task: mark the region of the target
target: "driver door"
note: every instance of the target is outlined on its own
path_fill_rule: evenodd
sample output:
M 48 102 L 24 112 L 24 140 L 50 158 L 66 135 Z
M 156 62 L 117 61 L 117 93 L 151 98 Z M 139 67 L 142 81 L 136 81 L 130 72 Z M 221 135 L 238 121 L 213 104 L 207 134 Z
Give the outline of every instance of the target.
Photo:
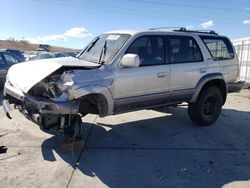
M 131 111 L 137 109 L 156 106 L 164 104 L 169 102 L 169 92 L 168 94 L 170 79 L 170 73 L 169 66 L 166 62 L 165 51 L 165 36 L 155 36 L 151 35 L 149 36 L 143 36 L 136 39 L 134 41 L 128 48 L 124 54 L 137 54 L 140 59 L 140 66 L 131 68 L 118 68 L 114 73 L 115 78 L 114 85 L 114 113 L 118 113 L 126 111 Z

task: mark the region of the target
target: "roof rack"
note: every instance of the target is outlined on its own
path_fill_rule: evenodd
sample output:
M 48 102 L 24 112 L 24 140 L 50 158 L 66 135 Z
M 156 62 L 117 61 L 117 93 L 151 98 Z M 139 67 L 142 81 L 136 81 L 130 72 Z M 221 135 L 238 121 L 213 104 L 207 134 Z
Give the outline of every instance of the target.
M 181 32 L 187 32 L 196 33 L 200 33 L 211 34 L 218 35 L 218 33 L 217 33 L 213 30 L 188 30 L 184 27 L 181 28 L 176 30 L 172 30 L 174 31 Z
M 148 30 L 167 30 L 179 32 L 185 32 L 196 33 L 211 34 L 218 35 L 218 33 L 217 33 L 213 30 L 189 30 L 184 27 L 160 27 L 156 28 L 151 28 Z
M 149 28 L 149 30 L 170 30 L 171 31 L 176 30 L 180 30 L 184 28 L 185 29 L 184 27 L 159 27 L 155 28 Z

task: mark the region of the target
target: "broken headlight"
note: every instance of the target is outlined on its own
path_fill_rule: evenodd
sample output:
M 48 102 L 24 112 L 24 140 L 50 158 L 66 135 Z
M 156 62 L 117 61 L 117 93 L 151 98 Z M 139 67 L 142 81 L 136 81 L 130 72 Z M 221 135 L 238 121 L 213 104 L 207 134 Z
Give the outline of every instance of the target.
M 61 102 L 66 101 L 72 99 L 68 96 L 70 96 L 73 83 L 72 79 L 65 73 L 64 73 L 60 75 L 59 74 L 55 75 L 51 75 L 41 81 L 32 88 L 32 89 L 28 92 L 34 96 L 46 98 L 51 99 L 51 100 Z

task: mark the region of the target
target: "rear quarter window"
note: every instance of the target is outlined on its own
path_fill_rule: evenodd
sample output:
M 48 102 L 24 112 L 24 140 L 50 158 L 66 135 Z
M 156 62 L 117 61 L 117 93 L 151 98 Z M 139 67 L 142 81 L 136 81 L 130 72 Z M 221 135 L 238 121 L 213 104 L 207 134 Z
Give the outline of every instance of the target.
M 210 53 L 214 61 L 233 59 L 235 55 L 233 49 L 233 48 L 230 42 L 227 38 L 223 37 L 205 36 L 200 36 L 200 37 L 206 46 Z

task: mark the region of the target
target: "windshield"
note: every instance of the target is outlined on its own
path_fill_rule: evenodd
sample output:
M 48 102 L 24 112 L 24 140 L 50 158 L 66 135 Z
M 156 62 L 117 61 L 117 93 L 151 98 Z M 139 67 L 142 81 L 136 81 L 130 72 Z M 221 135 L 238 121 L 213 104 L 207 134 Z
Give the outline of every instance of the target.
M 125 43 L 128 39 L 131 36 L 127 34 L 103 34 L 96 38 L 90 43 L 87 46 L 84 51 L 83 51 L 79 57 L 81 59 L 92 62 L 97 63 L 99 63 L 100 59 L 101 58 L 102 58 L 102 62 L 108 63 L 116 54 Z M 103 49 L 105 46 L 105 53 L 103 53 Z

